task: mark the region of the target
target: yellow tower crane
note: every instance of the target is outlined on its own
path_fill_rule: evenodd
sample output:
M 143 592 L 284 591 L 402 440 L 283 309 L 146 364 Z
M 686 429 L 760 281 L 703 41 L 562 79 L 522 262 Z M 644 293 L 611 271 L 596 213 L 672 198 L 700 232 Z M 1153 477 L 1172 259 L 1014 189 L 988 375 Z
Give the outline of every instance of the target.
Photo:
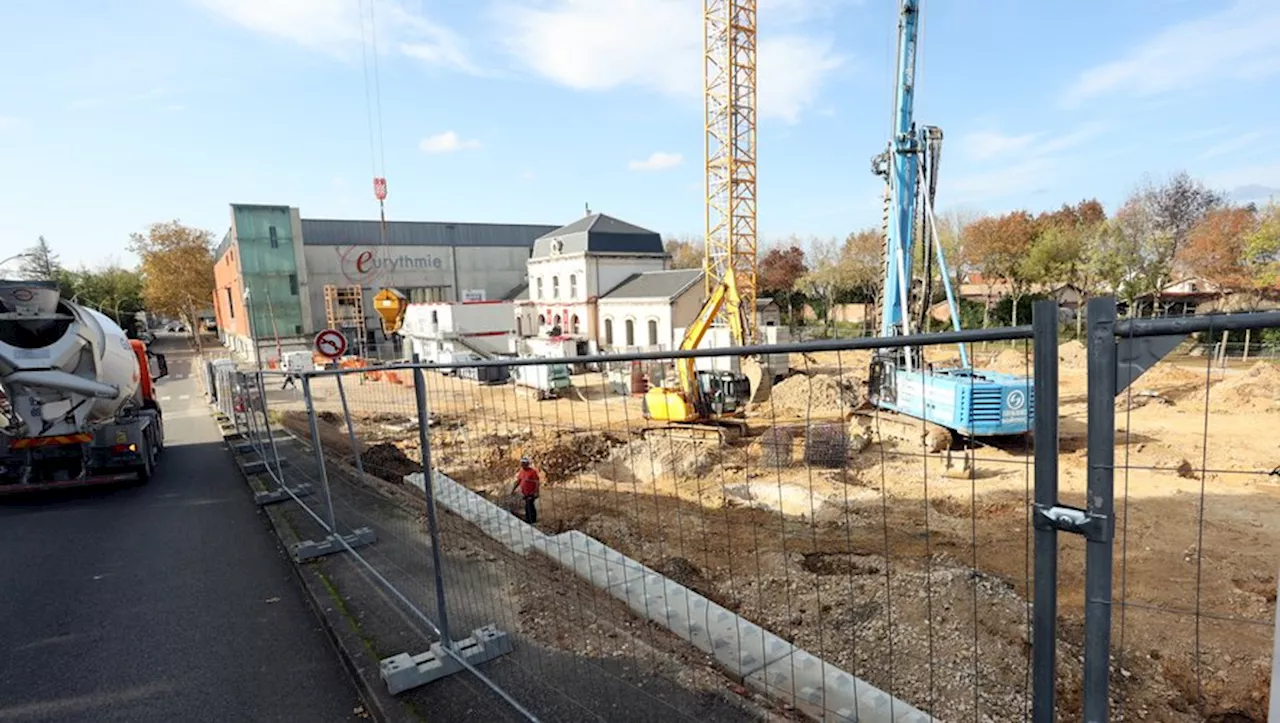
M 757 24 L 756 0 L 704 0 L 705 245 L 704 260 L 706 296 L 709 300 L 732 272 L 746 322 L 743 339 L 734 339 L 738 345 L 756 342 L 757 248 L 756 140 L 757 94 L 756 90 Z M 728 305 L 722 314 L 733 314 L 739 311 Z
M 686 331 L 679 349 L 696 350 L 713 324 L 728 326 L 732 345 L 748 345 L 757 341 L 756 90 L 756 0 L 704 0 L 705 241 L 704 262 L 706 302 Z M 712 433 L 729 442 L 746 431 L 742 417 L 748 402 L 766 399 L 772 385 L 772 374 L 755 359 L 744 357 L 739 362 L 741 372 L 697 370 L 694 358 L 677 360 L 675 383 L 651 388 L 644 397 L 644 416 L 696 434 Z

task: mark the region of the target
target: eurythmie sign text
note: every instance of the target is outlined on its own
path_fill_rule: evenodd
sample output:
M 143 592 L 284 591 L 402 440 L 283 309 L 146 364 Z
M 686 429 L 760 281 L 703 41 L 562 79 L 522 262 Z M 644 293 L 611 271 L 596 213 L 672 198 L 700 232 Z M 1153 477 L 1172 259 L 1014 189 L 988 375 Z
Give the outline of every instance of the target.
M 444 257 L 416 249 L 402 251 L 395 247 L 380 248 L 373 246 L 360 245 L 336 248 L 342 274 L 349 283 L 357 285 L 368 285 L 396 272 L 413 270 L 430 271 L 440 271 L 446 268 Z

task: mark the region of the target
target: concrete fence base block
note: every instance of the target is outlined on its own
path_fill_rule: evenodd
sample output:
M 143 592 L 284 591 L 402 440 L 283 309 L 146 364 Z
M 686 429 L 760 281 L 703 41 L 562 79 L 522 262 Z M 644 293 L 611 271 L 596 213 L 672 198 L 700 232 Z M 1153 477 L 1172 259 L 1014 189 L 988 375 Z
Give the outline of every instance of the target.
M 295 497 L 309 496 L 313 493 L 313 489 L 309 483 L 299 483 L 286 489 L 277 487 L 275 490 L 256 492 L 254 496 L 254 501 L 258 506 L 262 506 L 291 500 Z
M 415 655 L 403 653 L 383 659 L 380 663 L 380 674 L 392 696 L 464 670 L 463 665 L 445 650 L 442 643 L 432 643 L 428 652 Z M 507 634 L 491 624 L 474 630 L 471 636 L 453 644 L 453 653 L 473 666 L 512 652 L 512 644 Z
M 337 535 L 331 534 L 319 541 L 308 540 L 297 543 L 291 548 L 292 556 L 296 562 L 303 562 L 331 554 L 344 551 L 349 547 L 354 548 L 372 544 L 376 541 L 376 534 L 370 527 L 355 528 L 348 534 L 342 535 L 340 540 Z

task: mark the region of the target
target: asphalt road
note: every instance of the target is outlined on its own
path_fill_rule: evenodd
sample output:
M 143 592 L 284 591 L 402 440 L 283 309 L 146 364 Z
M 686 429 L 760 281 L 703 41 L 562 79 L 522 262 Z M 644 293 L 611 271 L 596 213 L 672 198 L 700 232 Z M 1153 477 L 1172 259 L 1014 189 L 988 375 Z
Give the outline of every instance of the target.
M 189 353 L 181 345 L 161 339 L 155 348 L 167 353 L 171 377 L 158 383 L 168 445 L 148 486 L 66 492 L 49 498 L 0 501 L 0 723 L 15 721 L 256 721 L 322 722 L 360 720 L 356 690 L 303 596 L 290 565 L 259 515 L 203 401 Z

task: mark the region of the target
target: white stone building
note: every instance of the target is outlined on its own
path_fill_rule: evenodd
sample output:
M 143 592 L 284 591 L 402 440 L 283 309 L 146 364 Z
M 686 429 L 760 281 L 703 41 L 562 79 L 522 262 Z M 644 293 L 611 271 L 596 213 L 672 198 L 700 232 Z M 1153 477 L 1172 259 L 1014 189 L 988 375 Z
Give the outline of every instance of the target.
M 679 340 L 674 337 L 674 329 L 685 327 L 694 319 L 703 303 L 704 295 L 703 272 L 698 269 L 676 269 L 633 274 L 598 300 L 599 323 L 597 337 L 601 348 L 615 350 L 668 350 L 679 344 Z
M 609 351 L 637 350 L 660 351 L 678 347 L 686 327 L 694 320 L 705 299 L 704 275 L 701 269 L 668 269 L 670 259 L 658 234 L 602 214 L 593 214 L 536 239 L 528 267 L 529 285 L 515 295 L 517 336 L 548 336 L 557 326 L 561 337 L 579 340 L 581 353 L 594 349 Z M 780 308 L 770 299 L 757 299 L 757 326 L 777 326 L 780 322 Z
M 558 326 L 563 334 L 598 344 L 597 300 L 636 273 L 665 270 L 669 261 L 659 234 L 602 214 L 593 214 L 537 238 L 528 263 L 528 286 L 515 296 L 517 307 L 517 333 L 522 336 L 543 336 Z

